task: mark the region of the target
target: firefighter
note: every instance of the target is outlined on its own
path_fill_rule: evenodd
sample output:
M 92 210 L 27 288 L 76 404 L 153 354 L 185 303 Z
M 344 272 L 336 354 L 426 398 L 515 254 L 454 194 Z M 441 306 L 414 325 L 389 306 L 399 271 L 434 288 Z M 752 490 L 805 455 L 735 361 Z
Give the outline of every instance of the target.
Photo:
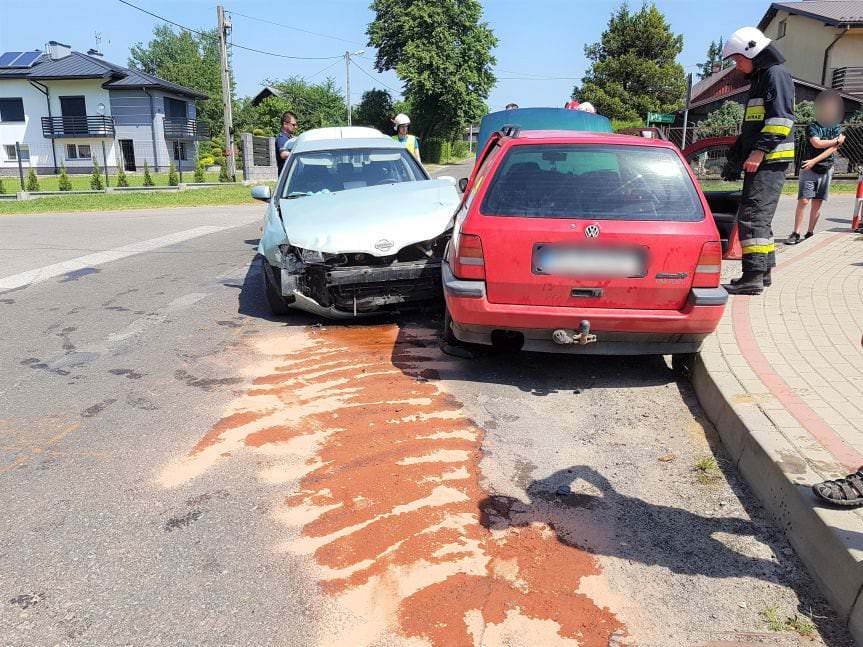
M 723 59 L 732 58 L 738 69 L 746 75 L 751 83 L 740 134 L 730 152 L 723 173 L 723 179 L 734 181 L 744 172 L 743 192 L 738 213 L 739 236 L 743 254 L 742 276 L 725 287 L 730 294 L 758 295 L 771 283 L 771 270 L 775 265 L 775 248 L 772 229 L 772 221 L 779 199 L 788 166 L 794 159 L 794 89 L 792 77 L 784 66 L 784 58 L 761 31 L 752 27 L 745 27 L 734 32 L 723 47 Z

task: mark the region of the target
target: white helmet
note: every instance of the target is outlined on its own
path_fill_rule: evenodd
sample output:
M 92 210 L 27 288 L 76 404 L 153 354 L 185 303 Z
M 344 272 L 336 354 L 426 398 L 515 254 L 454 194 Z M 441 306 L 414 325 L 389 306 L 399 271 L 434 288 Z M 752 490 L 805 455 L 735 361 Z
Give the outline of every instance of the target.
M 398 129 L 399 126 L 404 125 L 409 125 L 410 121 L 409 117 L 403 113 L 399 113 L 393 120 L 394 125 L 394 129 Z
M 743 27 L 734 32 L 724 44 L 721 58 L 726 59 L 736 54 L 741 55 L 749 59 L 753 59 L 771 43 L 771 40 L 764 35 L 761 31 L 753 27 Z
M 582 111 L 594 114 L 596 114 L 596 110 L 594 106 L 589 102 L 583 102 L 575 109 L 578 111 Z

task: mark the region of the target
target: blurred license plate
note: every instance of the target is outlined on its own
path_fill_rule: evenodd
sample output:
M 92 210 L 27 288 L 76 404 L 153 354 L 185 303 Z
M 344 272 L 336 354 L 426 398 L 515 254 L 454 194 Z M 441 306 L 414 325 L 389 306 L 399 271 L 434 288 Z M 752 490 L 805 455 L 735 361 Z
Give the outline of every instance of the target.
M 645 261 L 643 253 L 640 249 L 599 247 L 579 247 L 544 245 L 535 245 L 532 264 L 534 273 L 549 275 L 601 277 L 616 278 L 645 276 Z

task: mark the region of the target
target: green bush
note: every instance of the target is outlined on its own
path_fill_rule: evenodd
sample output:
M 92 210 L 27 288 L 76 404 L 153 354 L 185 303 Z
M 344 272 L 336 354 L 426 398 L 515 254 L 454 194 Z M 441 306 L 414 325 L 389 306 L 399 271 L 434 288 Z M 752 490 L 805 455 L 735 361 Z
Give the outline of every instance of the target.
M 39 181 L 34 169 L 31 168 L 28 173 L 26 183 L 26 191 L 31 192 L 39 191 L 40 189 Z
M 151 187 L 155 185 L 152 176 L 151 176 L 148 163 L 145 160 L 144 165 L 143 186 L 147 187 Z
M 178 186 L 179 182 L 178 173 L 177 175 L 177 170 L 173 162 L 169 164 L 168 181 L 168 186 Z
M 450 142 L 437 139 L 430 139 L 421 143 L 421 155 L 424 163 L 439 164 L 444 164 L 448 162 L 452 154 L 452 147 Z
M 1 177 L 0 179 L 0 194 L 4 194 L 6 193 L 6 189 L 3 183 L 3 181 Z
M 59 191 L 71 191 L 73 188 L 71 180 L 67 172 L 65 165 L 61 165 L 61 171 L 58 180 L 58 187 Z
M 455 160 L 462 160 L 470 155 L 469 147 L 467 142 L 463 140 L 456 140 L 452 145 L 452 158 Z
M 252 135 L 255 136 L 265 136 L 265 132 L 263 129 L 259 128 L 254 128 L 252 131 Z
M 629 128 L 639 128 L 644 127 L 644 121 L 640 119 L 629 120 L 613 119 L 611 121 L 612 130 L 616 133 Z
M 102 190 L 105 188 L 103 179 L 101 174 L 101 170 L 95 157 L 92 161 L 92 170 L 90 178 L 90 186 L 92 190 Z
M 118 170 L 116 184 L 117 187 L 129 187 L 127 176 L 123 167 L 119 165 Z
M 227 165 L 224 159 L 220 165 L 219 182 L 230 182 L 231 180 L 228 174 Z
M 211 166 L 215 164 L 215 160 L 213 156 L 209 155 L 204 155 L 199 159 L 199 164 L 205 167 Z
M 201 160 L 196 166 L 194 174 L 194 183 L 202 183 L 206 181 L 204 170 L 204 165 Z

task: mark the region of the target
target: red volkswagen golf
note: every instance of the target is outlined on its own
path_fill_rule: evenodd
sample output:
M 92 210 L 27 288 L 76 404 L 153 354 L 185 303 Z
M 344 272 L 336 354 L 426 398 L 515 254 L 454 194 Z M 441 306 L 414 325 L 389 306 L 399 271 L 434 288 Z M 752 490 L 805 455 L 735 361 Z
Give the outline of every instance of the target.
M 698 350 L 702 340 L 718 326 L 728 295 L 720 285 L 721 240 L 706 201 L 690 169 L 675 146 L 663 141 L 603 133 L 505 130 L 491 136 L 467 182 L 442 270 L 447 309 L 444 334 L 448 343 L 499 344 L 526 350 L 599 354 L 670 354 L 681 358 Z

